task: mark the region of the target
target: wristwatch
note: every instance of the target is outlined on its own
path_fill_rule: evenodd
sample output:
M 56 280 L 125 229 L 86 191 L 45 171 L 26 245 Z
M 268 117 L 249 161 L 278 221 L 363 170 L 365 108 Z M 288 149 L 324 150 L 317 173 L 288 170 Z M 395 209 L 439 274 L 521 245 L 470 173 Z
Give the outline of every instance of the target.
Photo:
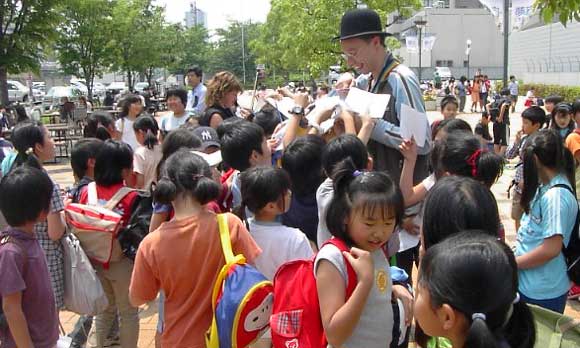
M 293 108 L 288 111 L 288 112 L 292 114 L 297 115 L 303 116 L 305 114 L 304 109 L 302 106 L 296 105 Z

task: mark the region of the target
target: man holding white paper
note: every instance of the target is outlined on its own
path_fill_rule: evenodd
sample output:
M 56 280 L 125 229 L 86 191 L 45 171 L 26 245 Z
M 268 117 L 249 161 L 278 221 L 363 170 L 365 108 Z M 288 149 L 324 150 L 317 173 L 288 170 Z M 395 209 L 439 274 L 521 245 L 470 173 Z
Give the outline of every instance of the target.
M 404 138 L 403 133 L 408 137 L 413 136 L 417 142 L 418 154 L 413 176 L 414 184 L 417 184 L 428 176 L 428 155 L 431 149 L 431 133 L 426 116 L 420 85 L 414 73 L 407 67 L 401 64 L 397 60 L 385 47 L 385 37 L 391 35 L 384 32 L 378 13 L 369 9 L 355 9 L 347 12 L 342 16 L 339 40 L 344 57 L 349 65 L 362 74 L 356 86 L 374 94 L 388 94 L 390 97 L 381 119 L 376 119 L 368 148 L 374 160 L 375 170 L 384 171 L 399 183 L 403 162 L 403 157 L 398 148 Z M 412 265 L 418 261 L 419 232 L 418 227 L 420 204 L 406 210 L 400 234 L 397 257 L 397 265 L 411 274 Z
M 425 123 L 424 133 L 426 141 L 422 144 L 418 144 L 418 156 L 414 174 L 414 182 L 419 183 L 428 175 L 428 163 L 427 156 L 431 148 L 431 134 L 426 115 L 422 95 L 417 78 L 409 68 L 399 63 L 391 53 L 387 51 L 384 43 L 385 37 L 391 35 L 383 31 L 379 16 L 375 11 L 368 9 L 357 9 L 346 12 L 342 18 L 339 39 L 343 53 L 348 65 L 356 69 L 359 73 L 364 74 L 361 80 L 369 79 L 358 87 L 366 87 L 369 92 L 375 94 L 387 94 L 391 96 L 381 119 L 377 119 L 368 145 L 369 151 L 373 157 L 376 170 L 386 171 L 395 180 L 399 180 L 402 168 L 403 158 L 398 149 L 403 140 L 401 132 L 401 120 L 406 117 L 421 117 L 421 122 Z M 402 111 L 402 105 L 408 105 L 417 112 L 406 115 Z M 351 88 L 350 94 L 355 89 Z M 358 90 L 354 92 L 360 94 Z

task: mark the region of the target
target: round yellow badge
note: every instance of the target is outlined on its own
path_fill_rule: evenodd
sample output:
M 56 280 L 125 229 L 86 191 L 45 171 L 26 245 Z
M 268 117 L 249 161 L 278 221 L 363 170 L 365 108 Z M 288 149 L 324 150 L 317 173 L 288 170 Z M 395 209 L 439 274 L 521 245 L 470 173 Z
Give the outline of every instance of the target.
M 382 270 L 378 270 L 376 273 L 376 283 L 379 290 L 382 293 L 386 292 L 387 288 L 387 284 L 388 282 L 386 272 Z

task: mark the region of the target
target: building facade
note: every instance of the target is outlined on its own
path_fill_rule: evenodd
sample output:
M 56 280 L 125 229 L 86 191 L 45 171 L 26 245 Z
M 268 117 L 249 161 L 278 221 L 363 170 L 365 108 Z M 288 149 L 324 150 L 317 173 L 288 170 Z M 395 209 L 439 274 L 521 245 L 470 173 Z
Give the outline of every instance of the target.
M 509 67 L 510 73 L 516 76 L 518 80 L 528 83 L 538 83 L 573 86 L 580 86 L 580 22 L 571 22 L 565 27 L 557 21 L 547 24 L 543 23 L 537 16 L 530 19 L 520 30 L 512 32 L 510 36 L 510 62 Z
M 190 4 L 190 10 L 185 13 L 185 27 L 190 28 L 199 25 L 204 26 L 207 30 L 207 14 L 202 10 L 198 8 L 195 1 Z
M 396 15 L 391 15 L 387 21 L 392 24 L 386 29 L 401 41 L 401 48 L 393 52 L 403 60 L 405 64 L 417 72 L 419 68 L 419 57 L 418 50 L 409 51 L 406 46 L 406 36 L 418 37 L 418 30 L 416 22 L 420 19 L 426 21 L 421 33 L 424 38 L 435 37 L 435 41 L 431 50 L 423 50 L 421 60 L 422 73 L 423 79 L 432 79 L 435 67 L 449 67 L 455 79 L 465 75 L 472 79 L 476 71 L 480 71 L 493 79 L 500 79 L 502 75 L 503 57 L 503 35 L 492 13 L 477 0 L 424 0 L 424 9 L 416 13 L 409 18 L 401 18 Z M 469 58 L 466 53 L 467 40 L 471 40 L 471 47 Z

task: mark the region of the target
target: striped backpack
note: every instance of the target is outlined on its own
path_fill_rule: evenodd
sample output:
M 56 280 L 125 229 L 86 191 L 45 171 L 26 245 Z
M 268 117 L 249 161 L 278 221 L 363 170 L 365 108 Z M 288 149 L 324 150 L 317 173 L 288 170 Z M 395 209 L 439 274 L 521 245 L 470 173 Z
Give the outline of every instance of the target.
M 228 224 L 226 214 L 217 215 L 221 244 L 226 263 L 219 273 L 215 283 L 212 295 L 212 310 L 214 314 L 212 323 L 206 335 L 206 348 L 244 348 L 256 341 L 268 328 L 273 302 L 273 287 L 271 282 L 253 267 L 247 264 L 244 255 L 233 255 Z
M 98 205 L 96 183 L 92 182 L 87 185 L 88 200 L 87 204 L 71 203 L 65 207 L 65 215 L 67 223 L 71 231 L 78 239 L 87 256 L 93 261 L 103 265 L 103 267 L 108 268 L 110 262 L 121 260 L 123 253 L 117 238 L 123 222 L 123 217 L 113 210 L 125 196 L 135 190 L 127 187 L 123 187 L 102 207 Z

